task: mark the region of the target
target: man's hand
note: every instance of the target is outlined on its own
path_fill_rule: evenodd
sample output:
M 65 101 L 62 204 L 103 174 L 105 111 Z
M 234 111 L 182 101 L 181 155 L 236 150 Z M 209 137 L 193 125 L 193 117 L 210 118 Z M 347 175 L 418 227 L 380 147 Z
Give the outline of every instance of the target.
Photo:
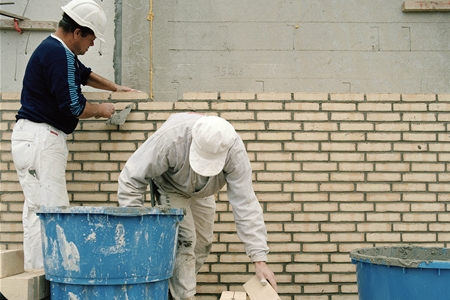
M 268 267 L 265 261 L 259 261 L 258 262 L 254 262 L 255 266 L 255 270 L 256 274 L 259 278 L 262 285 L 263 285 L 267 284 L 267 280 L 269 282 L 274 290 L 277 291 L 277 284 L 275 279 L 274 274 Z
M 126 86 L 116 85 L 116 92 L 140 92 L 140 91 Z
M 96 115 L 95 116 L 96 118 L 105 117 L 103 118 L 108 118 L 112 116 L 115 112 L 115 106 L 109 103 L 103 103 L 99 105 L 98 106 L 98 110 Z

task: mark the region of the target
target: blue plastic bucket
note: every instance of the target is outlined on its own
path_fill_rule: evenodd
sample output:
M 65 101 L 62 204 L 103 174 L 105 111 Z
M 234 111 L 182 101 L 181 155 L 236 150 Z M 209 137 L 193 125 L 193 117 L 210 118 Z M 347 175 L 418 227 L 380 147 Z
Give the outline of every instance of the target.
M 46 279 L 50 281 L 52 299 L 90 300 L 95 299 L 139 300 L 146 299 L 168 299 L 168 280 L 172 275 L 174 266 L 178 227 L 179 222 L 183 219 L 184 214 L 182 209 L 156 207 L 152 208 L 122 207 L 79 207 L 66 208 L 56 207 L 40 207 L 37 212 L 41 221 L 41 226 Z
M 356 264 L 356 270 L 359 300 L 439 300 L 450 298 L 450 249 L 446 248 L 406 246 L 403 247 L 379 247 L 355 249 L 350 252 L 350 256 L 353 264 Z

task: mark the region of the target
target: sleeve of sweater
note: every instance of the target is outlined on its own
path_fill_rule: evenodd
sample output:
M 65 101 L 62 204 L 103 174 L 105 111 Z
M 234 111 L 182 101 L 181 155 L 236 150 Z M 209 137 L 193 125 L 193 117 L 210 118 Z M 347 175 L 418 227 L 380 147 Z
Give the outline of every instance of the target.
M 267 233 L 263 217 L 263 212 L 259 202 L 254 192 L 252 185 L 252 172 L 250 163 L 244 146 L 241 140 L 239 140 L 235 150 L 230 153 L 230 160 L 229 167 L 226 171 L 227 191 L 229 203 L 232 205 L 234 218 L 238 235 L 244 244 L 245 250 L 247 254 L 253 262 L 258 261 L 267 261 L 267 255 L 269 251 L 267 243 Z
M 46 71 L 48 78 L 51 85 L 50 89 L 56 100 L 60 111 L 69 116 L 79 117 L 83 112 L 86 104 L 86 99 L 81 91 L 81 84 L 85 84 L 91 71 L 90 69 L 85 67 L 69 50 L 63 47 L 64 51 L 59 50 L 62 48 L 57 48 L 49 52 L 48 55 L 54 57 L 48 60 Z

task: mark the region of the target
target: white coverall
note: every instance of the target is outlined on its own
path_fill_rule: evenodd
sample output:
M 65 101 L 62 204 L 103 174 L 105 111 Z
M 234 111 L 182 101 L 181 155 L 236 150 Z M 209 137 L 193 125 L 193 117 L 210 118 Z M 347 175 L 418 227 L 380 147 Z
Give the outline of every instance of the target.
M 183 207 L 187 209 L 187 214 L 180 224 L 174 274 L 169 283 L 172 296 L 174 300 L 191 299 L 196 294 L 196 274 L 209 254 L 213 237 L 213 227 L 215 212 L 215 201 L 214 196 L 227 183 L 227 190 L 228 200 L 232 206 L 233 213 L 238 235 L 244 244 L 246 253 L 252 261 L 267 261 L 268 248 L 267 243 L 267 235 L 261 207 L 257 199 L 252 186 L 252 170 L 243 142 L 237 133 L 236 141 L 229 151 L 222 172 L 212 177 L 204 177 L 197 174 L 191 169 L 189 162 L 189 152 L 192 139 L 191 130 L 196 121 L 204 115 L 193 113 L 179 113 L 171 116 L 128 160 L 118 179 L 118 199 L 120 206 L 143 206 L 144 200 L 143 196 L 152 179 L 158 189 L 162 202 L 169 202 L 172 207 Z

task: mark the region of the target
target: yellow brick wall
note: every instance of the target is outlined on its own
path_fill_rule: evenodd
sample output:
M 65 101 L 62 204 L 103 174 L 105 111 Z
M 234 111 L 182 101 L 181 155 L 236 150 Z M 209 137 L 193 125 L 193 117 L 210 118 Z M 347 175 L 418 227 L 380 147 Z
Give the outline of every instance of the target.
M 88 98 L 94 101 L 113 101 L 119 111 L 132 102 L 136 105 L 123 126 L 106 125 L 103 120 L 84 120 L 68 141 L 70 152 L 67 174 L 68 190 L 73 205 L 117 205 L 117 177 L 128 157 L 174 112 L 195 111 L 224 117 L 232 123 L 245 142 L 253 168 L 254 188 L 264 210 L 270 245 L 270 265 L 278 279 L 280 296 L 284 300 L 357 300 L 357 292 L 355 268 L 350 262 L 349 251 L 361 247 L 407 244 L 447 247 L 450 239 L 450 206 L 450 136 L 448 129 L 450 118 L 450 95 L 417 94 L 244 93 L 187 93 L 175 103 L 151 102 L 140 94 L 106 93 L 87 93 Z M 198 300 L 217 300 L 223 290 L 243 290 L 242 284 L 250 278 L 254 269 L 245 254 L 243 246 L 236 234 L 232 216 L 225 191 L 219 194 L 215 230 L 215 242 L 212 253 L 198 276 Z M 21 248 L 21 214 L 23 197 L 11 159 L 9 142 L 15 114 L 19 106 L 19 93 L 2 93 L 1 98 L 0 122 L 1 132 L 0 249 Z

